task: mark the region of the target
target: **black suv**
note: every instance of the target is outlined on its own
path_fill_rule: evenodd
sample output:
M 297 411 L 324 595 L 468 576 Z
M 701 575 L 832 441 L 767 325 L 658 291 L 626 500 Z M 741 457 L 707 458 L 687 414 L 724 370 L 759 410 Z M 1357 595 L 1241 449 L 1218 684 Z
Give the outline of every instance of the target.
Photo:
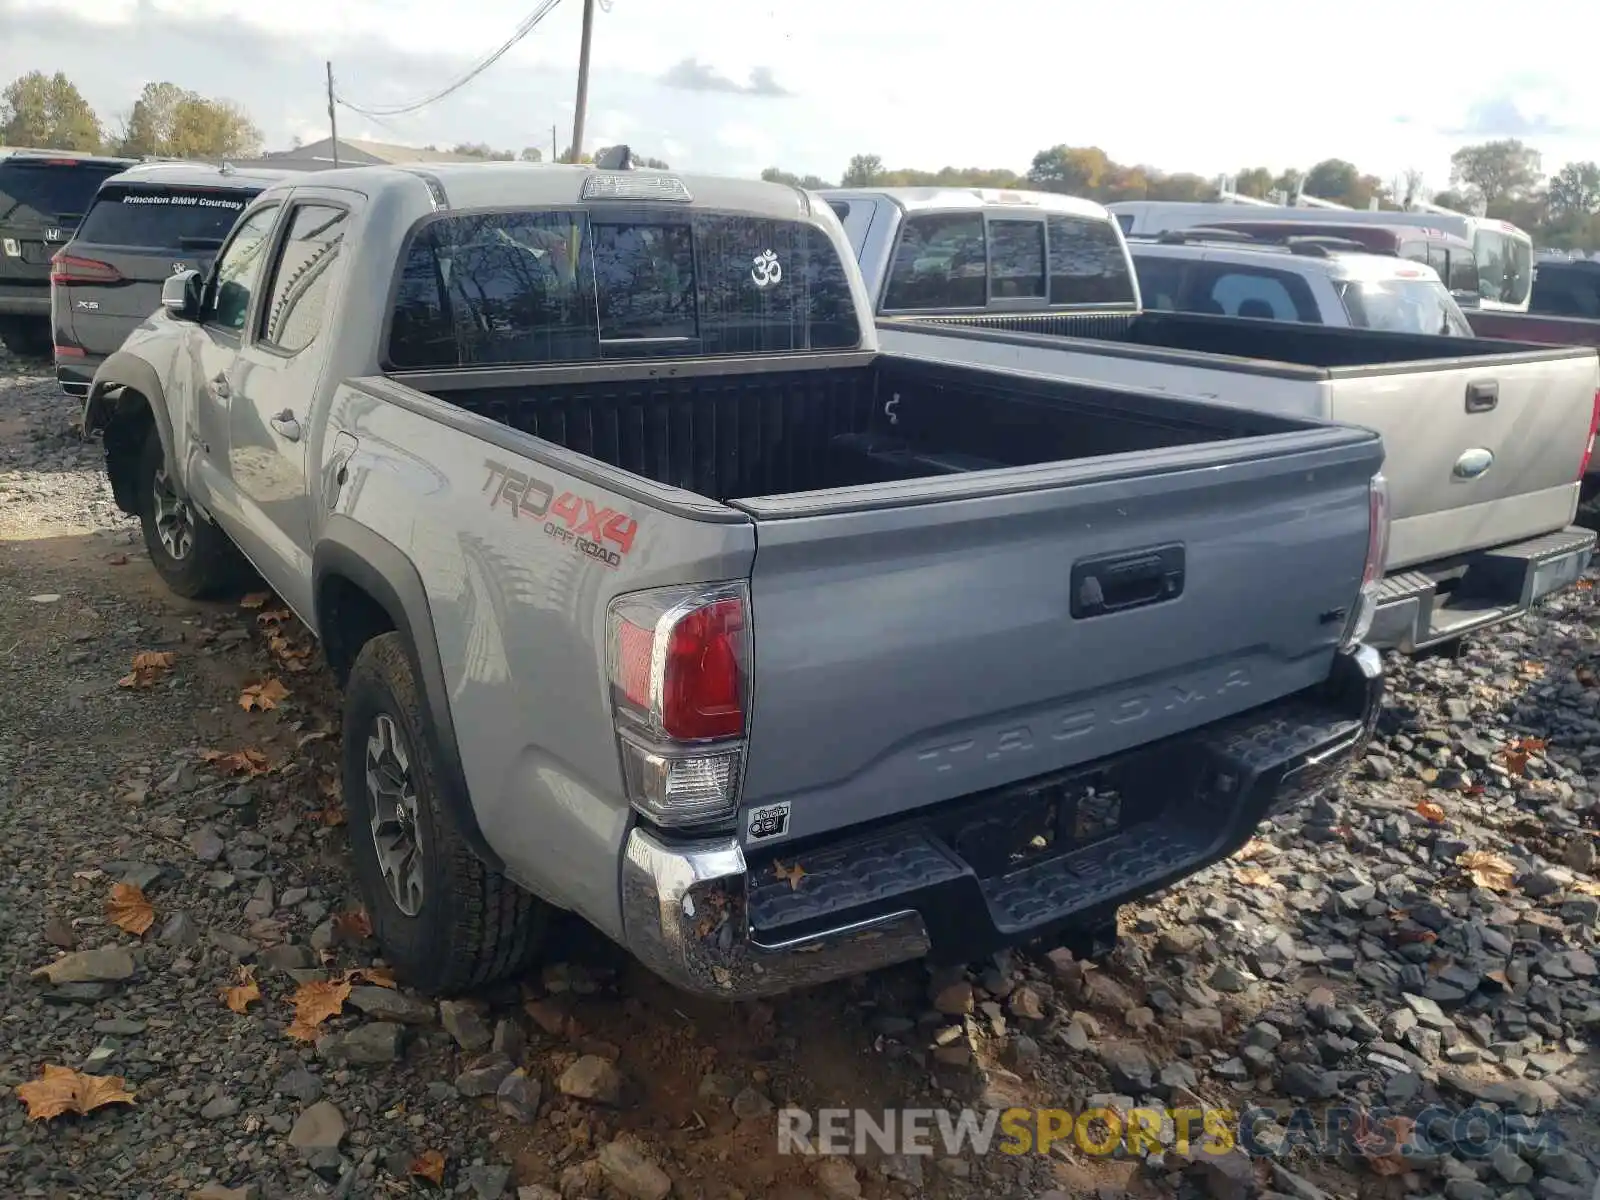
M 50 301 L 57 379 L 71 395 L 86 395 L 97 366 L 143 321 L 160 310 L 163 280 L 186 269 L 206 273 L 240 211 L 263 189 L 298 170 L 218 166 L 201 163 L 168 161 L 140 164 L 107 179 L 71 241 L 55 256 Z
M 103 180 L 128 168 L 134 160 L 65 152 L 21 150 L 0 158 L 0 339 L 16 354 L 42 357 L 50 354 L 50 259 L 57 249 L 69 240 Z

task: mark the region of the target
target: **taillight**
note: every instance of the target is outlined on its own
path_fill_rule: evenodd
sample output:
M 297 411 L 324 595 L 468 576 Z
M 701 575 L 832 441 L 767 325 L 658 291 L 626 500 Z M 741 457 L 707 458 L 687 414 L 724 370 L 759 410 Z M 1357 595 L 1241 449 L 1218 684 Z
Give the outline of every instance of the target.
M 1600 430 L 1600 390 L 1597 390 L 1594 397 L 1589 430 L 1589 436 L 1582 455 L 1578 472 L 1578 478 L 1580 482 L 1586 475 L 1593 452 L 1595 439 Z
M 1388 549 L 1390 522 L 1389 498 L 1386 479 L 1381 472 L 1374 475 L 1369 482 L 1369 524 L 1367 546 L 1359 597 L 1340 642 L 1343 648 L 1353 647 L 1367 635 L 1373 622 Z
M 64 252 L 59 252 L 51 258 L 52 269 L 50 279 L 53 284 L 71 285 L 80 284 L 108 284 L 120 282 L 123 278 L 120 272 L 112 265 L 96 260 L 68 255 Z
M 747 591 L 742 582 L 656 589 L 614 599 L 608 611 L 608 674 L 629 803 L 656 823 L 672 826 L 698 826 L 730 820 L 737 808 L 748 711 L 750 647 Z

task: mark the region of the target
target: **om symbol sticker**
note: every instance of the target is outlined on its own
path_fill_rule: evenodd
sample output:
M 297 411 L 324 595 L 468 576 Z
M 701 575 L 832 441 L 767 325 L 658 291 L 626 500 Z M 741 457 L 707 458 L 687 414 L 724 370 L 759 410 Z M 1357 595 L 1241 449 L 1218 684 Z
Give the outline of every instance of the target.
M 763 289 L 778 284 L 783 279 L 783 269 L 774 250 L 769 249 L 754 257 L 751 273 L 751 277 L 756 286 Z

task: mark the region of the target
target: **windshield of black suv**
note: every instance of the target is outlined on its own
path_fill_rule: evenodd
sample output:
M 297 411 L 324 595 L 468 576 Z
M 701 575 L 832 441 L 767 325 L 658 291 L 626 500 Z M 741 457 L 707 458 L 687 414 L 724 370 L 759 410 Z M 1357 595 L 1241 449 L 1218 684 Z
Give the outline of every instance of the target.
M 640 357 L 768 354 L 797 351 L 853 349 L 862 335 L 844 266 L 826 234 L 804 223 L 707 212 L 662 214 L 644 209 L 630 215 L 526 210 L 432 218 L 412 235 L 403 254 L 388 343 L 388 362 L 396 369 L 436 369 L 475 365 L 525 365 Z
M 90 207 L 101 182 L 125 168 L 120 164 L 83 164 L 68 160 L 10 159 L 0 160 L 0 223 L 15 225 L 43 225 L 59 223 L 67 218 L 74 222 Z
M 1443 285 L 1435 280 L 1417 279 L 1392 279 L 1380 281 L 1342 281 L 1336 286 L 1352 326 L 1384 331 L 1467 337 L 1473 337 L 1472 329 L 1457 304 Z
M 158 249 L 164 251 L 219 247 L 239 214 L 256 193 L 243 191 L 129 183 L 111 184 L 102 189 L 78 230 L 77 240 L 100 246 Z

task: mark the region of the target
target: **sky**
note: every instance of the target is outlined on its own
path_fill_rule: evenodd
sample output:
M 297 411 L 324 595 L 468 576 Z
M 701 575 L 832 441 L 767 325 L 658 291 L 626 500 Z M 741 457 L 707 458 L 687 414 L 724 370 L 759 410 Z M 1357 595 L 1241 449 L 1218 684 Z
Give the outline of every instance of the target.
M 1278 170 L 1339 156 L 1386 180 L 1417 168 L 1433 190 L 1448 186 L 1450 152 L 1473 141 L 1516 136 L 1541 150 L 1547 172 L 1573 159 L 1600 159 L 1600 78 L 1590 54 L 1560 48 L 1597 42 L 1600 12 L 1568 1 L 1383 1 L 1150 0 L 1117 5 L 1070 0 L 817 0 L 780 6 L 765 0 L 603 0 L 595 16 L 585 149 L 620 142 L 686 170 L 751 175 L 770 165 L 836 180 L 853 153 L 876 153 L 888 167 L 1006 167 L 1024 171 L 1037 151 L 1059 143 L 1100 146 L 1115 161 L 1214 175 L 1260 164 Z M 126 114 L 144 83 L 164 80 L 245 106 L 274 150 L 327 136 L 324 61 L 332 60 L 339 94 L 363 108 L 403 104 L 437 91 L 506 39 L 536 3 L 525 0 L 0 0 L 0 84 L 31 69 L 67 72 L 104 120 Z M 508 150 L 570 142 L 583 0 L 564 0 L 501 61 L 453 95 L 414 114 L 377 120 L 340 108 L 341 135 L 411 145 L 483 142 Z

